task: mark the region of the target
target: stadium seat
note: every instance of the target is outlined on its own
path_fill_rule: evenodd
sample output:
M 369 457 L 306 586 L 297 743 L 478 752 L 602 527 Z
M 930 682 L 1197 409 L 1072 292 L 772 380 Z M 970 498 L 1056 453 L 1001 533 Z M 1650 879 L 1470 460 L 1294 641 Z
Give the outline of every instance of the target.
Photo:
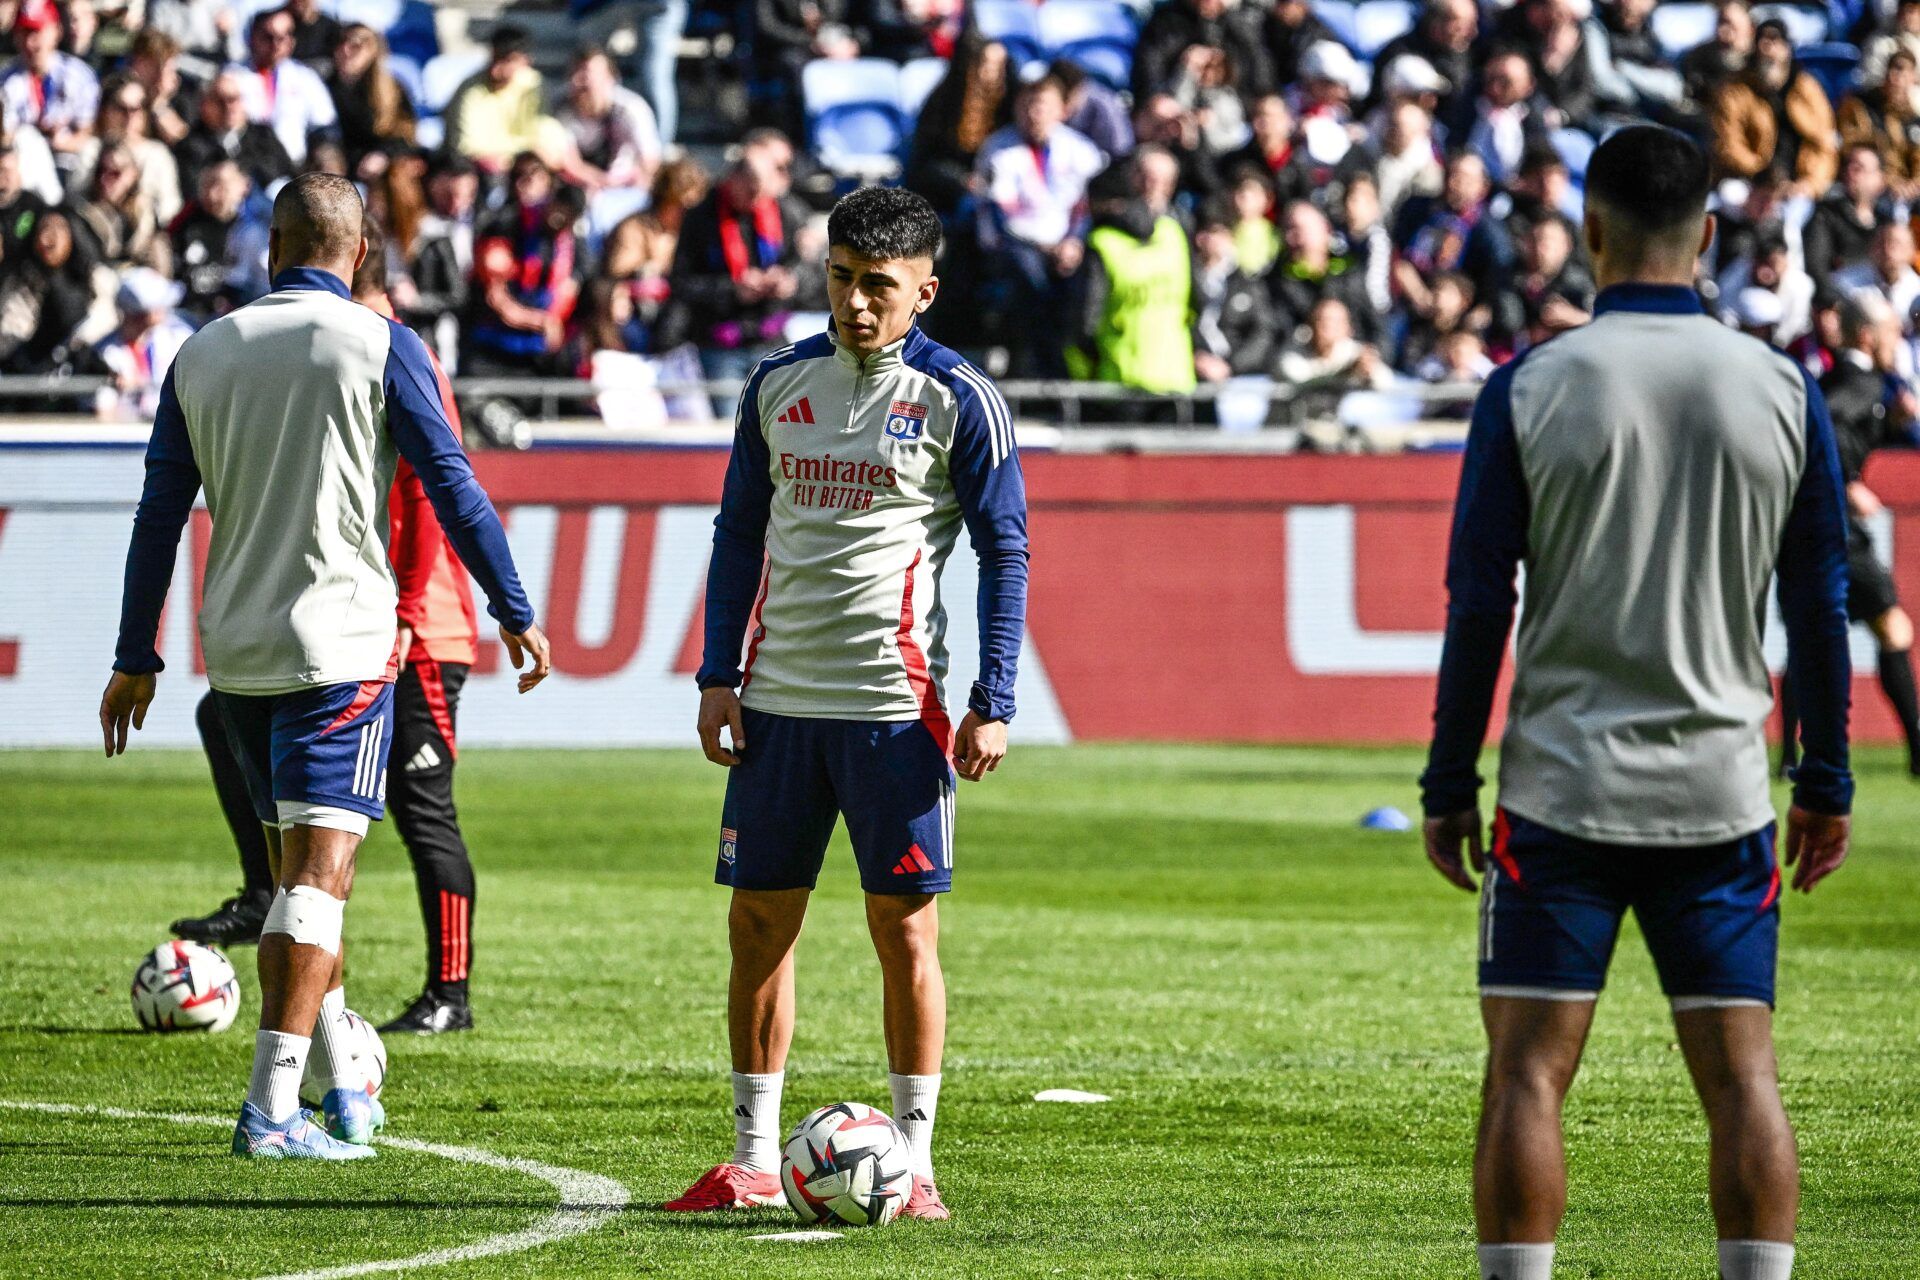
M 1388 43 L 1411 30 L 1416 20 L 1415 6 L 1408 0 L 1363 0 L 1354 9 L 1354 29 L 1357 42 L 1354 50 L 1362 59 L 1372 59 Z
M 385 32 L 392 55 L 411 58 L 418 66 L 423 66 L 441 53 L 434 7 L 421 0 L 404 0 L 397 22 Z
M 900 107 L 900 67 L 884 58 L 855 59 L 817 60 L 806 65 L 802 72 L 802 93 L 811 136 L 811 151 L 829 168 L 839 174 L 872 177 L 890 176 L 898 172 L 898 157 L 907 137 Z
M 621 187 L 602 190 L 589 199 L 585 219 L 585 236 L 588 253 L 597 260 L 604 246 L 606 239 L 617 225 L 630 215 L 644 210 L 650 202 L 650 192 L 645 188 Z
M 910 61 L 901 66 L 899 83 L 900 93 L 899 106 L 902 114 L 910 119 L 916 117 L 927 99 L 947 73 L 948 65 L 947 60 L 937 57 L 926 57 Z
M 1579 129 L 1561 128 L 1552 131 L 1551 140 L 1556 151 L 1567 165 L 1570 176 L 1577 183 L 1583 182 L 1591 155 L 1597 144 L 1591 135 Z
M 1802 68 L 1819 81 L 1829 97 L 1836 105 L 1854 86 L 1857 81 L 1861 56 L 1859 47 L 1849 42 L 1834 41 L 1806 46 L 1796 52 Z
M 445 124 L 440 116 L 423 116 L 416 121 L 415 134 L 415 144 L 427 152 L 439 151 L 445 140 Z
M 976 0 L 973 9 L 974 21 L 981 35 L 1006 46 L 1012 66 L 1016 69 L 1044 57 L 1039 31 L 1037 6 L 1029 0 Z
M 1050 57 L 1065 57 L 1117 90 L 1126 87 L 1130 79 L 1133 51 L 1139 35 L 1130 12 L 1115 0 L 1049 0 L 1038 8 L 1038 33 L 1043 50 Z
M 1671 59 L 1713 37 L 1717 17 L 1712 5 L 1691 0 L 1669 0 L 1656 5 L 1647 21 L 1655 40 L 1664 54 Z
M 1752 11 L 1756 22 L 1777 19 L 1785 25 L 1791 43 L 1797 48 L 1826 41 L 1829 34 L 1829 19 L 1825 8 L 1789 3 L 1759 5 Z
M 460 86 L 486 66 L 489 54 L 484 50 L 478 49 L 454 53 L 445 53 L 434 58 L 422 68 L 423 107 L 428 111 L 437 115 L 445 109 Z
M 403 0 L 332 0 L 323 6 L 342 24 L 360 23 L 384 35 L 399 22 L 403 7 Z
M 1358 52 L 1361 42 L 1358 30 L 1355 6 L 1348 0 L 1312 0 L 1311 10 L 1333 33 L 1337 39 L 1351 50 Z
M 388 60 L 388 69 L 406 94 L 416 114 L 420 113 L 424 103 L 425 91 L 421 65 L 411 57 L 393 54 Z

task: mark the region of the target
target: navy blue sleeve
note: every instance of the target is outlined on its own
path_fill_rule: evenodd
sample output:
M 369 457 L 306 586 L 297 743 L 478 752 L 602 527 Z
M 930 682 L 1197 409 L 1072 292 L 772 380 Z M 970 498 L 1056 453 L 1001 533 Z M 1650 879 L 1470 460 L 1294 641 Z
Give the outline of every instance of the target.
M 1852 676 L 1848 638 L 1847 506 L 1834 432 L 1824 398 L 1813 378 L 1802 369 L 1807 392 L 1805 464 L 1784 534 L 1778 562 L 1779 598 L 1788 638 L 1788 677 L 1798 702 L 1802 742 L 1800 762 L 1793 774 L 1795 805 L 1818 813 L 1849 814 L 1855 785 L 1850 771 L 1848 728 Z
M 437 518 L 460 559 L 487 595 L 489 613 L 511 633 L 520 634 L 533 624 L 536 615 L 522 588 L 503 526 L 489 498 L 477 480 L 460 441 L 445 412 L 438 381 L 423 342 L 410 328 L 391 322 L 392 342 L 384 374 L 388 430 L 399 452 L 416 470 Z
M 156 650 L 157 630 L 174 569 L 179 539 L 202 480 L 192 449 L 175 384 L 177 361 L 164 378 L 146 456 L 144 489 L 136 513 L 125 568 L 121 614 L 114 669 L 132 675 L 157 673 L 165 667 Z
M 980 638 L 980 671 L 968 697 L 968 708 L 986 720 L 1010 721 L 1015 713 L 1015 685 L 1025 626 L 1029 561 L 1026 496 L 1010 413 L 1003 398 L 983 374 L 962 363 L 953 370 L 960 412 L 948 461 L 949 472 L 979 564 L 977 609 Z
M 1447 569 L 1449 608 L 1436 696 L 1435 726 L 1427 767 L 1421 778 L 1423 809 L 1428 816 L 1440 816 L 1475 808 L 1481 781 L 1477 768 L 1515 609 L 1517 568 L 1526 554 L 1530 507 L 1512 420 L 1511 387 L 1517 360 L 1496 371 L 1479 397 L 1472 417 L 1456 502 Z
M 765 554 L 765 538 L 774 491 L 770 470 L 770 454 L 761 424 L 758 401 L 765 365 L 761 366 L 747 379 L 737 412 L 735 438 L 724 483 L 705 595 L 703 660 L 695 679 L 701 689 L 737 686 L 742 680 L 741 662 L 746 633 L 759 589 Z

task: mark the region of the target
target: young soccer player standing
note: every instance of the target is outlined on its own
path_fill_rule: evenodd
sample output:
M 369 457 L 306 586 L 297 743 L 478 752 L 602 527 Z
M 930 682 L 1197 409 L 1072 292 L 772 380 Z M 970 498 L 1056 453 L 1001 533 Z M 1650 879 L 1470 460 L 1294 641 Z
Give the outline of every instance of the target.
M 781 1203 L 779 1106 L 794 1016 L 794 947 L 836 818 L 845 816 L 866 896 L 866 915 L 883 974 L 884 1022 L 894 1114 L 914 1146 L 914 1186 L 906 1215 L 946 1218 L 929 1159 L 945 1030 L 945 987 L 937 955 L 937 896 L 951 887 L 955 776 L 979 781 L 1004 758 L 1025 612 L 1027 557 L 1025 494 L 1007 406 L 985 376 L 914 326 L 936 297 L 940 223 L 925 199 L 901 189 L 869 188 L 846 196 L 830 215 L 828 277 L 834 330 L 773 353 L 754 369 L 742 394 L 707 588 L 699 734 L 706 756 L 729 769 L 716 881 L 732 888 L 729 1009 L 736 1150 L 666 1208 L 689 1211 Z M 979 560 L 980 669 L 956 736 L 940 692 L 947 665 L 940 573 L 964 523 Z
M 1586 237 L 1601 288 L 1592 324 L 1536 347 L 1493 375 L 1474 410 L 1447 567 L 1450 602 L 1430 763 L 1423 777 L 1427 855 L 1446 878 L 1471 892 L 1461 846 L 1482 872 L 1479 977 L 1489 1053 L 1473 1179 L 1481 1271 L 1486 1280 L 1547 1280 L 1567 1194 L 1561 1117 L 1624 913 L 1633 909 L 1652 954 L 1710 1130 L 1710 1186 L 1723 1280 L 1786 1280 L 1791 1270 L 1799 1182 L 1794 1139 L 1778 1092 L 1772 1026 L 1780 890 L 1764 730 L 1773 696 L 1761 640 L 1767 593 L 1776 568 L 1805 732 L 1784 849 L 1796 889 L 1810 890 L 1846 858 L 1853 786 L 1848 763 L 1847 536 L 1840 462 L 1819 388 L 1786 356 L 1705 316 L 1691 282 L 1712 230 L 1707 159 L 1679 133 L 1644 125 L 1616 132 L 1594 152 L 1587 177 Z M 1525 561 L 1526 589 L 1489 858 L 1482 852 L 1475 769 L 1514 612 L 1516 568 Z

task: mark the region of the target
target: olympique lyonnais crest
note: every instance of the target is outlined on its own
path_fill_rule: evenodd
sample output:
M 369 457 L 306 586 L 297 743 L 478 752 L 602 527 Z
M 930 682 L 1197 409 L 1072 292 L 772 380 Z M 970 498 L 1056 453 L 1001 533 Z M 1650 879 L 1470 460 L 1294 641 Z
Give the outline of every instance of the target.
M 719 854 L 721 861 L 730 866 L 734 864 L 737 853 L 737 830 L 724 827 L 721 831 Z
M 929 408 L 923 404 L 895 400 L 890 406 L 885 432 L 889 438 L 905 441 L 919 440 Z

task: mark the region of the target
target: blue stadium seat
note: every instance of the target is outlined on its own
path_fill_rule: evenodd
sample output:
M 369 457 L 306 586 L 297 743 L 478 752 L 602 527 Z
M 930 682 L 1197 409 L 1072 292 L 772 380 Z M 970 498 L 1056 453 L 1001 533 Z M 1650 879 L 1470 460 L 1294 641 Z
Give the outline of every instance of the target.
M 444 110 L 462 84 L 486 66 L 489 56 L 483 48 L 439 55 L 422 67 L 423 106 L 429 113 L 438 114 Z
M 909 118 L 916 117 L 930 94 L 946 75 L 948 68 L 947 60 L 937 57 L 924 57 L 907 62 L 900 68 L 899 91 L 899 108 Z
M 445 125 L 440 116 L 424 116 L 417 120 L 415 130 L 415 141 L 417 146 L 428 152 L 435 152 L 440 150 L 445 140 Z
M 1820 43 L 1827 40 L 1829 35 L 1829 18 L 1824 5 L 1817 7 L 1795 3 L 1776 3 L 1756 6 L 1752 11 L 1756 22 L 1777 18 L 1786 26 L 1790 41 L 1796 48 Z
M 1412 28 L 1416 20 L 1416 10 L 1411 0 L 1363 0 L 1354 9 L 1354 29 L 1357 42 L 1354 51 L 1364 59 L 1373 59 L 1383 47 Z
M 1694 0 L 1668 0 L 1656 5 L 1648 20 L 1649 28 L 1662 51 L 1670 60 L 1713 37 L 1717 17 L 1712 5 Z
M 342 24 L 360 23 L 384 34 L 398 23 L 402 12 L 403 0 L 332 0 L 323 6 Z
M 1836 105 L 1857 83 L 1861 58 L 1860 48 L 1849 42 L 1834 41 L 1801 47 L 1796 53 L 1801 67 L 1819 81 L 1829 97 Z
M 815 60 L 802 69 L 802 93 L 811 136 L 811 151 L 835 173 L 881 176 L 898 170 L 898 157 L 906 142 L 905 122 L 900 109 L 900 67 L 879 57 L 844 60 Z
M 388 59 L 388 69 L 406 94 L 417 116 L 422 111 L 425 93 L 421 65 L 410 56 L 394 55 Z
M 441 53 L 434 8 L 422 0 L 405 0 L 396 23 L 386 31 L 390 53 L 410 58 L 418 65 L 423 66 Z
M 1592 136 L 1581 130 L 1570 128 L 1562 128 L 1552 131 L 1551 140 L 1556 151 L 1567 165 L 1571 178 L 1577 183 L 1583 182 L 1590 158 L 1597 144 Z
M 975 0 L 973 11 L 975 24 L 982 35 L 1007 47 L 1012 67 L 1017 69 L 1044 56 L 1039 31 L 1037 6 L 1029 0 Z
M 1351 50 L 1358 51 L 1361 42 L 1358 30 L 1355 6 L 1348 0 L 1311 0 L 1311 11 L 1333 32 L 1334 36 Z
M 1038 37 L 1047 56 L 1067 58 L 1112 87 L 1124 88 L 1130 80 L 1132 57 L 1138 34 L 1130 12 L 1116 0 L 1049 0 L 1038 8 Z
M 598 258 L 611 231 L 629 215 L 643 211 L 650 202 L 650 192 L 645 188 L 608 188 L 594 195 L 588 202 L 586 217 L 586 237 L 588 253 L 594 258 Z

